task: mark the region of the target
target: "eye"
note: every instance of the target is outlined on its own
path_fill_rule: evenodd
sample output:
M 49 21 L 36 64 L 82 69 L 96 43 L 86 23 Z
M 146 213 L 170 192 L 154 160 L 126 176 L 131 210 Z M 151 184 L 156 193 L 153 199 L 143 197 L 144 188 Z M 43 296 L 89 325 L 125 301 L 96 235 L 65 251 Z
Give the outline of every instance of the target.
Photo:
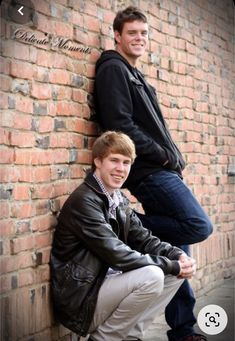
M 127 160 L 128 161 L 124 161 L 125 166 L 126 165 L 130 165 L 131 163 L 131 161 Z

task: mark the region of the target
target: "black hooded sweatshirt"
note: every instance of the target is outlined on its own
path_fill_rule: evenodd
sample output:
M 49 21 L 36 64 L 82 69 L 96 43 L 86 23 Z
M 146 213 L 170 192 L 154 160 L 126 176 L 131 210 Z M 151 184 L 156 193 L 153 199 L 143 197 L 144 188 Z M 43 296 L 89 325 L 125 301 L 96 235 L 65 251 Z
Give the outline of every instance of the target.
M 157 101 L 155 89 L 147 83 L 142 73 L 137 69 L 131 66 L 126 59 L 121 56 L 117 51 L 109 50 L 102 53 L 96 64 L 96 73 L 94 93 L 97 118 L 99 124 L 104 131 L 110 130 L 121 131 L 127 134 L 135 142 L 137 157 L 132 167 L 128 178 L 124 185 L 131 191 L 146 176 L 156 171 L 164 169 L 175 171 L 182 177 L 182 171 L 185 165 L 182 155 L 172 139 Z

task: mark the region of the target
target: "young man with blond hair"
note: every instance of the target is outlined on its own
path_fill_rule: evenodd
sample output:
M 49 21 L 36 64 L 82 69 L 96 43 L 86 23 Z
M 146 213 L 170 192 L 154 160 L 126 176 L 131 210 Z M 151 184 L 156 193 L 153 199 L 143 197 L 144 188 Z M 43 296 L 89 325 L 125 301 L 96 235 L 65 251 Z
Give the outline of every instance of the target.
M 195 260 L 189 257 L 180 249 L 160 240 L 144 227 L 135 213 L 129 206 L 128 200 L 120 190 L 129 174 L 131 166 L 135 158 L 135 148 L 131 139 L 123 133 L 108 131 L 100 136 L 94 143 L 92 151 L 93 159 L 93 168 L 84 181 L 68 198 L 64 204 L 60 213 L 55 231 L 51 255 L 51 271 L 52 295 L 55 313 L 60 322 L 80 336 L 90 334 L 89 340 L 104 341 L 141 340 L 144 333 L 155 317 L 162 312 L 182 283 L 184 278 L 191 278 L 195 273 Z

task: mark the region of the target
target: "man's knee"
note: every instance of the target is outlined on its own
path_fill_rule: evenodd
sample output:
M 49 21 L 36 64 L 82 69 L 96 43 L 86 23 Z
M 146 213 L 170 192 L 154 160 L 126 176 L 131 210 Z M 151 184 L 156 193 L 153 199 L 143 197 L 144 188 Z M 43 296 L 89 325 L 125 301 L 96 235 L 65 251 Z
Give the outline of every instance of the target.
M 165 277 L 163 272 L 162 269 L 157 266 L 151 265 L 149 266 L 144 267 L 144 274 L 143 279 L 145 283 L 146 287 L 151 287 L 151 289 L 152 293 L 158 295 L 162 293 L 164 286 L 164 279 Z
M 192 241 L 192 245 L 194 243 L 200 242 L 208 238 L 209 236 L 213 231 L 213 226 L 209 218 L 205 217 L 202 218 L 197 220 L 195 225 L 192 220 L 192 222 L 194 234 L 194 240 Z

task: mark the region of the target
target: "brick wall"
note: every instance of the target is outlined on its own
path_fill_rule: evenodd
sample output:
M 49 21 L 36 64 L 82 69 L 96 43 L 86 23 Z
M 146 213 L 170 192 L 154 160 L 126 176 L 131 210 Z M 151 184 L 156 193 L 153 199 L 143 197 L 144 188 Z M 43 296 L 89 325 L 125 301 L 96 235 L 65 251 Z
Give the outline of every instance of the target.
M 35 17 L 27 24 L 17 24 L 7 16 L 7 1 L 2 2 L 1 39 L 1 129 L 0 133 L 1 145 L 0 195 L 1 201 L 1 239 L 0 243 L 1 271 L 1 341 L 25 340 L 29 341 L 72 340 L 77 339 L 54 320 L 50 302 L 49 283 L 50 277 L 48 264 L 53 230 L 56 220 L 56 215 L 65 199 L 82 180 L 84 176 L 83 168 L 89 166 L 91 159 L 90 148 L 99 131 L 92 120 L 93 108 L 90 94 L 93 86 L 95 62 L 102 49 L 113 48 L 112 21 L 117 10 L 131 4 L 136 4 L 148 14 L 150 28 L 150 41 L 148 53 L 142 58 L 139 66 L 158 91 L 159 100 L 173 136 L 188 162 L 184 175 L 187 183 L 193 190 L 214 223 L 214 233 L 208 240 L 193 247 L 193 254 L 198 264 L 198 273 L 192 283 L 198 295 L 217 285 L 234 273 L 234 176 L 235 140 L 233 135 L 234 123 L 234 37 L 233 0 L 147 0 L 126 1 L 96 0 L 51 0 L 35 1 Z M 52 43 L 59 37 L 68 38 L 70 46 L 83 47 L 82 51 L 69 49 Z M 28 31 L 26 38 L 15 36 L 16 29 Z M 132 196 L 133 205 L 138 205 Z

